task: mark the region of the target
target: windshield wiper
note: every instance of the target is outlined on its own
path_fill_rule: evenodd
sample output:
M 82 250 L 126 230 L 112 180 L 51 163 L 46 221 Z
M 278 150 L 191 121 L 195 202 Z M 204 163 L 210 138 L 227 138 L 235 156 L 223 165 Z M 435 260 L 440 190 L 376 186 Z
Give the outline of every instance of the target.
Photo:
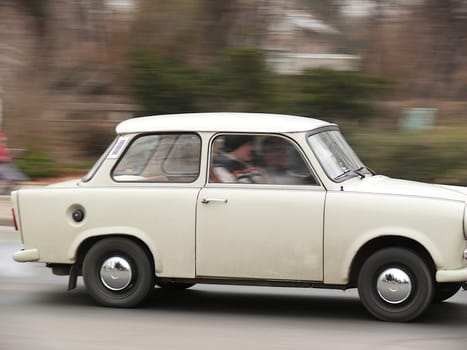
M 338 180 L 344 177 L 351 172 L 354 172 L 350 169 L 347 169 L 345 170 L 339 175 L 334 178 L 334 180 Z
M 352 173 L 358 176 L 362 179 L 363 179 L 367 176 L 361 171 L 367 170 L 366 171 L 372 175 L 375 175 L 375 172 L 369 168 L 365 166 L 361 166 L 360 168 L 356 169 L 346 169 L 339 175 L 334 178 L 335 181 L 341 179 L 346 176 L 350 173 Z
M 356 172 L 359 174 L 362 170 L 366 170 L 369 174 L 374 175 L 376 175 L 375 171 L 374 171 L 370 168 L 366 166 L 363 166 L 358 169 L 354 170 Z M 365 177 L 364 175 L 363 177 Z
M 363 166 L 359 168 L 351 171 L 353 171 L 353 172 L 359 176 L 360 176 L 361 180 L 362 179 L 366 177 L 361 171 L 367 169 Z

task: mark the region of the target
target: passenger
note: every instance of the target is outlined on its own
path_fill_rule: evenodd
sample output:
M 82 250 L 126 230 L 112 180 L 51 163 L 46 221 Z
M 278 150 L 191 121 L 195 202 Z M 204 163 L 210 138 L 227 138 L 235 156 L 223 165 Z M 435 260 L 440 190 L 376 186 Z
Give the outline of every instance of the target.
M 262 154 L 262 166 L 265 172 L 267 178 L 267 182 L 272 184 L 293 185 L 298 185 L 314 183 L 313 179 L 298 153 L 287 140 L 279 137 L 271 136 L 264 139 L 261 146 Z M 290 165 L 293 161 L 295 158 L 295 166 L 299 172 L 290 170 Z
M 231 135 L 229 136 L 225 136 L 224 141 L 223 153 L 213 157 L 211 176 L 211 181 L 216 182 L 232 183 L 236 182 L 249 183 L 266 183 L 263 171 L 260 168 L 253 165 L 254 153 L 254 137 L 246 135 Z

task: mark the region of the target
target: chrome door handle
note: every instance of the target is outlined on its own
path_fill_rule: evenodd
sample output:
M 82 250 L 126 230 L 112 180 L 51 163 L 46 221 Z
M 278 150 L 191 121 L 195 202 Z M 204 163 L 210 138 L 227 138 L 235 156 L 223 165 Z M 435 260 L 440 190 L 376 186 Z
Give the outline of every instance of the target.
M 212 202 L 223 203 L 225 204 L 229 202 L 228 201 L 227 199 L 213 198 L 203 198 L 200 203 L 207 204 Z

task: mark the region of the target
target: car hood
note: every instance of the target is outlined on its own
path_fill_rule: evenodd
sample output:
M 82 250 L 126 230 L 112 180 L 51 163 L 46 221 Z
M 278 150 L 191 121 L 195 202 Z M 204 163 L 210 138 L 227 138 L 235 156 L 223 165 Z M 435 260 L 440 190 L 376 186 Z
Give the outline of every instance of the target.
M 357 182 L 352 181 L 352 183 L 344 187 L 344 191 L 353 191 L 369 193 L 374 193 L 398 195 L 415 196 L 454 200 L 467 201 L 467 187 L 456 186 L 438 185 L 406 180 L 390 178 L 385 176 L 378 175 L 376 176 L 367 177 Z

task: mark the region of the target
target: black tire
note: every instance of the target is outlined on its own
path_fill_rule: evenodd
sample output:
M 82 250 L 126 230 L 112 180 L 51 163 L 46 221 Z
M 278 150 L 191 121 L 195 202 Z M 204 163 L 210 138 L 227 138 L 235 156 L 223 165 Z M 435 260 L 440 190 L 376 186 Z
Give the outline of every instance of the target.
M 437 283 L 435 286 L 435 291 L 434 302 L 441 302 L 448 299 L 453 296 L 458 292 L 461 287 L 461 283 Z
M 164 289 L 177 291 L 184 290 L 190 288 L 196 284 L 194 283 L 188 283 L 176 282 L 156 281 L 156 285 L 159 287 Z
M 358 282 L 358 288 L 360 299 L 367 311 L 379 320 L 404 322 L 413 320 L 422 314 L 432 302 L 435 293 L 433 274 L 423 259 L 413 251 L 407 249 L 394 247 L 380 250 L 369 257 L 364 263 L 359 273 Z
M 152 290 L 154 285 L 154 270 L 151 260 L 142 247 L 129 239 L 123 238 L 106 238 L 93 245 L 86 255 L 83 264 L 83 280 L 90 295 L 100 304 L 104 306 L 119 307 L 135 307 L 144 301 Z M 103 267 L 108 267 L 114 262 L 112 269 L 106 269 Z M 117 275 L 122 272 L 122 278 Z M 120 283 L 118 286 L 113 283 Z M 113 278 L 116 274 L 118 278 Z

